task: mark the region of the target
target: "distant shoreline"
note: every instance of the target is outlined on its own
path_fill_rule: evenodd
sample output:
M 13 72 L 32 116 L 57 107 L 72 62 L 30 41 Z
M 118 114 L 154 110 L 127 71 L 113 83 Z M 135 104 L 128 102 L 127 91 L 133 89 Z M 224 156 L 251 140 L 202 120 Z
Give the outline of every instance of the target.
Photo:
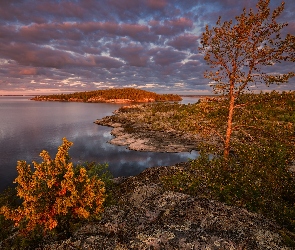
M 1 96 L 7 97 L 14 96 L 36 96 L 31 94 L 32 95 L 11 95 L 13 94 L 9 95 L 5 94 L 6 95 L 0 95 Z
M 188 97 L 203 98 L 207 98 L 205 97 L 209 98 L 214 97 L 219 97 L 219 95 L 178 95 L 181 97 Z

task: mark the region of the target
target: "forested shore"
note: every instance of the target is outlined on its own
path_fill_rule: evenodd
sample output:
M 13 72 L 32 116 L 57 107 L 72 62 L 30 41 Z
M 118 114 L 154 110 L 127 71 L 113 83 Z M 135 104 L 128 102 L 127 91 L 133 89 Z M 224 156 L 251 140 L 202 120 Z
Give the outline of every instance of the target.
M 94 102 L 121 103 L 144 102 L 176 101 L 180 101 L 183 99 L 179 95 L 171 94 L 159 94 L 152 92 L 139 89 L 131 88 L 116 88 L 112 89 L 98 90 L 93 91 L 77 92 L 69 94 L 64 94 L 44 95 L 36 96 L 30 100 L 41 101 L 56 101 L 77 102 Z

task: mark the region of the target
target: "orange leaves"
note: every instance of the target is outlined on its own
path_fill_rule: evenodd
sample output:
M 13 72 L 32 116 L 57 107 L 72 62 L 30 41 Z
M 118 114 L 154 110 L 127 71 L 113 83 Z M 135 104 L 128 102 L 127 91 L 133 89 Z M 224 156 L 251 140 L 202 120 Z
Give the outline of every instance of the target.
M 211 29 L 207 26 L 205 31 L 202 35 L 201 42 L 202 46 L 198 48 L 204 56 L 205 61 L 210 65 L 212 71 L 205 73 L 204 77 L 208 78 L 217 85 L 223 85 L 225 88 L 215 88 L 219 93 L 227 94 L 230 87 L 229 83 L 231 75 L 235 76 L 235 94 L 238 94 L 245 89 L 248 83 L 253 82 L 265 82 L 266 84 L 287 82 L 289 78 L 294 77 L 294 72 L 284 74 L 263 72 L 265 66 L 271 66 L 275 63 L 282 61 L 295 61 L 294 56 L 294 43 L 295 39 L 294 35 L 288 34 L 285 39 L 281 38 L 281 31 L 288 23 L 280 23 L 276 22 L 276 18 L 278 18 L 284 9 L 284 2 L 279 6 L 270 14 L 269 0 L 259 0 L 257 6 L 257 13 L 250 9 L 247 14 L 245 7 L 241 16 L 237 16 L 235 22 L 229 21 L 221 22 L 221 18 L 218 19 L 216 26 Z M 214 74 L 221 65 L 223 69 L 218 75 Z
M 58 224 L 59 223 L 55 220 L 51 218 L 48 219 L 50 220 L 46 223 L 48 228 L 51 230 L 55 228 Z
M 68 189 L 64 188 L 58 192 L 58 195 L 61 196 L 65 195 L 67 190 Z
M 76 208 L 75 207 L 74 212 L 78 217 L 83 218 L 87 218 L 89 217 L 89 213 L 85 208 L 79 207 L 80 208 Z
M 75 169 L 73 165 L 69 160 L 68 151 L 72 143 L 63 138 L 63 143 L 58 149 L 55 159 L 52 160 L 47 151 L 42 151 L 40 155 L 44 161 L 40 163 L 34 162 L 35 172 L 31 171 L 30 165 L 27 165 L 25 161 L 19 161 L 17 168 L 19 174 L 15 181 L 18 184 L 17 189 L 17 195 L 23 199 L 22 206 L 14 210 L 7 207 L 2 207 L 0 213 L 5 215 L 6 218 L 14 221 L 16 226 L 24 225 L 23 232 L 28 232 L 34 230 L 37 226 L 41 226 L 44 232 L 56 228 L 63 221 L 62 216 L 66 216 L 67 220 L 78 218 L 87 218 L 91 216 L 96 217 L 101 213 L 105 196 L 105 188 L 104 183 L 95 176 L 89 177 L 85 168 L 81 167 Z
M 245 8 L 240 16 L 236 17 L 236 22 L 229 21 L 221 22 L 221 18 L 218 19 L 216 26 L 211 29 L 207 26 L 205 32 L 202 34 L 200 50 L 211 69 L 204 72 L 204 77 L 210 79 L 215 93 L 220 93 L 228 96 L 229 101 L 226 138 L 224 146 L 225 148 L 225 156 L 229 154 L 232 129 L 233 118 L 235 106 L 235 99 L 249 87 L 250 83 L 264 83 L 267 85 L 274 83 L 278 84 L 288 82 L 289 79 L 295 76 L 294 71 L 283 73 L 274 73 L 264 69 L 282 61 L 295 62 L 294 50 L 295 36 L 288 34 L 284 40 L 281 37 L 282 30 L 288 23 L 277 23 L 276 20 L 280 15 L 284 9 L 284 3 L 277 7 L 271 15 L 269 5 L 271 0 L 259 0 L 257 4 L 257 13 L 250 9 L 247 13 Z

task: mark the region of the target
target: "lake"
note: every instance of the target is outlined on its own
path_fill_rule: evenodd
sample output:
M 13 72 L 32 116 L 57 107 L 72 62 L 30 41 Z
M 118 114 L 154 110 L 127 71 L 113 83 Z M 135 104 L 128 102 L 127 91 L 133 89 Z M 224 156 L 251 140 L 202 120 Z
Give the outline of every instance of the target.
M 150 167 L 157 166 L 166 166 L 196 158 L 198 153 L 194 151 L 190 153 L 167 153 L 141 152 L 129 150 L 122 146 L 109 145 L 108 141 L 114 137 L 110 134 L 111 128 L 97 125 L 93 123 L 95 120 L 111 114 L 115 110 L 121 107 L 124 104 L 94 103 L 64 102 L 45 102 L 29 101 L 30 97 L 22 96 L 0 96 L 0 191 L 11 185 L 17 175 L 16 166 L 18 160 L 26 160 L 30 165 L 32 161 L 40 162 L 40 153 L 44 148 L 54 159 L 58 146 L 61 145 L 63 136 L 74 143 L 69 152 L 71 158 L 74 163 L 80 163 L 94 161 L 98 163 L 108 163 L 110 170 L 114 177 L 135 175 Z M 198 99 L 185 97 L 182 103 L 195 103 Z

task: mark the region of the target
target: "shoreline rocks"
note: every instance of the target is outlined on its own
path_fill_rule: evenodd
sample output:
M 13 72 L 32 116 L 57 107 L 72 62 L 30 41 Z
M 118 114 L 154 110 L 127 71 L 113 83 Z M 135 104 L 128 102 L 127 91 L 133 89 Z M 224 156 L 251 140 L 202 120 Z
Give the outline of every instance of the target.
M 180 169 L 185 169 L 185 163 L 174 166 L 166 167 L 156 167 L 147 169 L 137 176 L 125 178 L 117 180 L 119 187 L 116 195 L 119 203 L 106 208 L 101 220 L 96 222 L 88 223 L 77 230 L 71 238 L 56 242 L 47 243 L 37 249 L 55 250 L 64 249 L 101 249 L 105 250 L 116 249 L 196 249 L 279 249 L 291 249 L 284 246 L 279 232 L 280 226 L 258 214 L 249 212 L 245 209 L 229 206 L 213 200 L 199 196 L 194 197 L 183 193 L 168 191 L 162 186 L 160 178 Z
M 194 150 L 198 150 L 198 145 L 201 141 L 201 137 L 194 135 L 187 134 L 183 134 L 173 130 L 167 131 L 158 131 L 152 130 L 141 124 L 135 124 L 131 121 L 124 120 L 120 121 L 113 121 L 112 117 L 108 116 L 93 122 L 99 125 L 113 127 L 111 134 L 116 137 L 109 141 L 110 144 L 121 146 L 125 146 L 132 150 L 141 151 L 164 152 L 174 153 L 179 152 L 190 152 Z M 118 113 L 116 111 L 116 116 Z

